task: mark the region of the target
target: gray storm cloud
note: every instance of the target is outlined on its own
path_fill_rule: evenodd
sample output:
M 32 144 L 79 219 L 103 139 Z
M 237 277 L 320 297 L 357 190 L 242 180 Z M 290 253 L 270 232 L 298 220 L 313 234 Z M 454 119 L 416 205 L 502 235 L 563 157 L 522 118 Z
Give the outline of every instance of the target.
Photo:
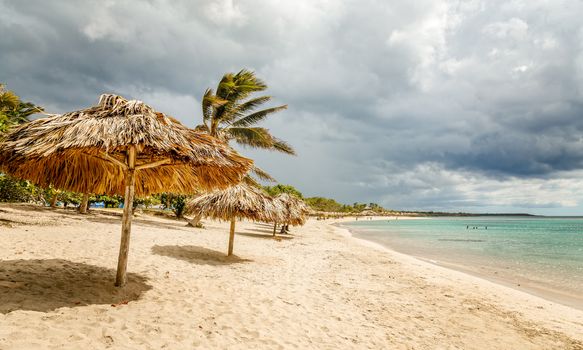
M 288 141 L 298 149 L 298 158 L 242 149 L 282 182 L 294 184 L 307 195 L 329 196 L 345 202 L 375 201 L 395 208 L 461 210 L 568 212 L 580 209 L 582 196 L 577 175 L 583 164 L 583 28 L 580 19 L 583 3 L 579 1 L 292 1 L 113 1 L 78 3 L 63 1 L 0 1 L 0 80 L 26 99 L 44 106 L 51 112 L 63 112 L 93 104 L 103 91 L 141 99 L 193 126 L 200 122 L 199 100 L 206 87 L 214 86 L 223 73 L 250 67 L 266 80 L 277 103 L 289 103 L 289 109 L 265 123 L 275 135 Z

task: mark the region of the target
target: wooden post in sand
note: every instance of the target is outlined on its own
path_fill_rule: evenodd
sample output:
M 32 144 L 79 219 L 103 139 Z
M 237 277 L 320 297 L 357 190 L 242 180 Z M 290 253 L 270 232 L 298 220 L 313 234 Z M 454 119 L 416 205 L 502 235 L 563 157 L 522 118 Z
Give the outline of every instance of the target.
M 195 217 L 188 222 L 188 226 L 197 227 L 199 224 L 202 218 L 202 213 L 197 213 Z
M 56 190 L 54 190 L 54 193 L 51 199 L 50 206 L 51 208 L 55 208 L 56 206 L 57 201 L 58 199 Z
M 275 222 L 274 225 L 273 231 L 273 235 L 275 238 L 277 227 L 277 222 Z
M 230 228 L 229 243 L 228 248 L 228 252 L 227 256 L 231 256 L 233 252 L 234 237 L 235 231 L 235 217 L 234 217 L 231 219 Z
M 81 214 L 85 214 L 87 213 L 89 197 L 89 193 L 84 193 L 83 196 L 81 203 L 79 207 L 79 213 Z
M 124 207 L 122 221 L 122 229 L 117 272 L 115 286 L 121 287 L 126 284 L 127 280 L 126 272 L 129 249 L 132 215 L 133 202 L 135 190 L 135 172 L 136 150 L 135 145 L 130 145 L 127 151 L 127 164 L 128 168 L 125 172 L 125 188 Z

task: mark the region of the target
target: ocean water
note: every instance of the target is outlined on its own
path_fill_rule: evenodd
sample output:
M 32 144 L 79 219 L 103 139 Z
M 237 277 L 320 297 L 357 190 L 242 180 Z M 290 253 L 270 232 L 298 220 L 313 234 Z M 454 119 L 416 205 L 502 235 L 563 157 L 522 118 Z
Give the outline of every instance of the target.
M 552 300 L 583 309 L 583 218 L 519 217 L 468 217 L 434 218 L 415 220 L 398 220 L 392 219 L 371 221 L 362 220 L 346 223 L 356 237 L 376 242 L 394 250 L 421 258 L 437 264 L 475 274 Z

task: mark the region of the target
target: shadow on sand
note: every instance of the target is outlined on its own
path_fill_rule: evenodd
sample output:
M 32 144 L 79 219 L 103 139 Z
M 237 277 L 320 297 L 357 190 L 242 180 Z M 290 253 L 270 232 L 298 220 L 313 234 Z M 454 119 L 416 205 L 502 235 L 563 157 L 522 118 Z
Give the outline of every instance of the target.
M 252 260 L 241 258 L 235 255 L 230 256 L 226 256 L 226 252 L 221 252 L 197 246 L 179 246 L 175 245 L 169 246 L 161 246 L 157 245 L 152 247 L 152 253 L 177 259 L 186 261 L 194 264 L 209 265 L 227 265 L 241 263 L 251 262 Z
M 275 237 L 274 235 L 273 237 L 273 231 L 271 230 L 259 229 L 247 229 L 246 232 L 236 232 L 236 235 L 238 235 L 255 238 L 270 239 L 293 239 L 293 236 L 289 235 L 281 235 L 278 230 Z
M 63 307 L 76 307 L 95 304 L 117 304 L 137 300 L 146 291 L 152 288 L 147 282 L 146 278 L 138 274 L 128 273 L 128 284 L 122 288 L 114 287 L 115 271 L 107 268 L 59 259 L 36 260 L 12 260 L 0 261 L 0 313 L 5 314 L 17 310 L 25 310 L 47 312 Z
M 185 227 L 184 221 L 168 222 L 151 221 L 146 217 L 142 218 L 138 217 L 134 217 L 132 220 L 132 225 L 158 228 L 167 229 L 175 229 L 183 231 L 188 231 L 189 227 Z M 103 216 L 86 216 L 85 219 L 92 222 L 110 224 L 116 224 L 121 226 L 121 216 L 111 216 L 107 217 Z

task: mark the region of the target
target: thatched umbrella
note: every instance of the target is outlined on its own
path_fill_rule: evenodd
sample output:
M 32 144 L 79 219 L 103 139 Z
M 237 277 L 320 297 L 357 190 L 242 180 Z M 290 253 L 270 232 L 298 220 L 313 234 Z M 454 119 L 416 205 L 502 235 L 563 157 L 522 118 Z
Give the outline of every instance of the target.
M 274 201 L 280 202 L 284 209 L 281 221 L 275 221 L 274 226 L 273 234 L 274 236 L 276 231 L 278 222 L 280 222 L 284 225 L 284 229 L 289 225 L 298 226 L 304 224 L 307 216 L 309 212 L 309 208 L 304 201 L 297 197 L 286 193 L 282 193 L 274 198 Z
M 176 120 L 157 111 L 140 101 L 134 100 L 129 101 L 119 96 L 107 94 L 101 97 L 98 105 L 86 109 L 32 121 L 11 131 L 0 145 L 0 171 L 29 180 L 42 186 L 52 185 L 57 188 L 86 193 L 120 194 L 124 196 L 124 205 L 121 241 L 116 282 L 117 287 L 125 284 L 134 195 L 142 196 L 159 192 L 192 193 L 202 189 L 224 188 L 238 182 L 252 165 L 252 161 L 239 155 L 223 143 L 210 136 L 198 133 L 186 127 Z
M 259 221 L 270 222 L 278 219 L 283 209 L 279 203 L 277 203 L 259 189 L 243 183 L 226 189 L 207 193 L 188 202 L 185 209 L 185 213 L 203 216 L 221 220 L 230 221 L 230 231 L 228 249 L 228 256 L 232 255 L 235 229 L 235 223 L 237 218 L 246 218 L 255 221 Z

